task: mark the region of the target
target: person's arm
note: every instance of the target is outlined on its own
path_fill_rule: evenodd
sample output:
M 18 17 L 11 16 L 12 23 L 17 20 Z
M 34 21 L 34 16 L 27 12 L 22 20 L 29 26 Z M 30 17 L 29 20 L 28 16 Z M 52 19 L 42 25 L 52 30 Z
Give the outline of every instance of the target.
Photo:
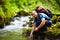
M 33 34 L 34 31 L 36 26 L 36 23 L 34 23 L 32 27 L 31 35 L 32 34 Z
M 42 18 L 41 21 L 40 25 L 37 27 L 38 29 L 42 28 L 45 24 L 45 18 Z
M 30 34 L 30 40 L 33 40 L 33 33 L 35 29 L 36 23 L 34 23 L 32 27 L 32 30 Z

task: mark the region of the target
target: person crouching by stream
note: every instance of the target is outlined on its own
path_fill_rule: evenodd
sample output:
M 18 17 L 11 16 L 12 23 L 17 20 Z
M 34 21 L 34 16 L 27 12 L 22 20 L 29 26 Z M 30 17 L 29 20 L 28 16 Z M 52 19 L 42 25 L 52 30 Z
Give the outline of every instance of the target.
M 36 11 L 32 11 L 31 15 L 34 17 L 34 20 L 31 33 L 30 34 L 30 40 L 40 40 L 38 39 L 43 40 L 44 40 L 44 35 L 46 35 L 42 33 L 46 31 L 47 31 L 47 27 L 45 26 L 49 25 L 50 26 L 52 22 L 51 18 L 50 18 L 44 13 L 37 13 Z M 38 37 L 41 36 L 40 38 Z M 49 24 L 49 22 L 50 22 L 50 23 Z M 43 35 L 43 36 L 42 37 L 42 35 Z

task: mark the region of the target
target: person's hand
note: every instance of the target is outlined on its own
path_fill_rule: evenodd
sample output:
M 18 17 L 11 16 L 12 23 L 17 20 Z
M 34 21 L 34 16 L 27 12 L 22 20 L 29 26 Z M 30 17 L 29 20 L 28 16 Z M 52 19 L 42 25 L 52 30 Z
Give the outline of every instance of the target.
M 30 36 L 30 40 L 34 39 L 33 38 L 33 34 L 31 32 Z
M 31 32 L 30 37 L 31 38 L 33 38 L 33 34 Z
M 37 32 L 38 30 L 38 28 L 34 28 L 36 29 L 33 31 Z

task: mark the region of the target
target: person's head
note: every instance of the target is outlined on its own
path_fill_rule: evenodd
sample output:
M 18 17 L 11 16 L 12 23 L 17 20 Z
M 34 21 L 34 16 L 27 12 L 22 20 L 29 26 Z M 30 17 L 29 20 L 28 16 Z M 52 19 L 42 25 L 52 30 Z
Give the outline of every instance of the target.
M 31 15 L 34 17 L 38 17 L 38 13 L 36 11 L 32 11 Z

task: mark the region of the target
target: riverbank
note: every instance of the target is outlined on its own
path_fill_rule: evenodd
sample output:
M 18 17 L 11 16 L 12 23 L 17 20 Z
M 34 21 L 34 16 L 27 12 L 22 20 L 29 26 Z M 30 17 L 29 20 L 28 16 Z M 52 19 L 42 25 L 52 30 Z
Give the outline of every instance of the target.
M 19 32 L 9 31 L 4 32 L 6 31 L 1 31 L 0 29 L 0 40 L 30 40 L 28 38 L 23 35 L 20 34 L 20 30 Z

